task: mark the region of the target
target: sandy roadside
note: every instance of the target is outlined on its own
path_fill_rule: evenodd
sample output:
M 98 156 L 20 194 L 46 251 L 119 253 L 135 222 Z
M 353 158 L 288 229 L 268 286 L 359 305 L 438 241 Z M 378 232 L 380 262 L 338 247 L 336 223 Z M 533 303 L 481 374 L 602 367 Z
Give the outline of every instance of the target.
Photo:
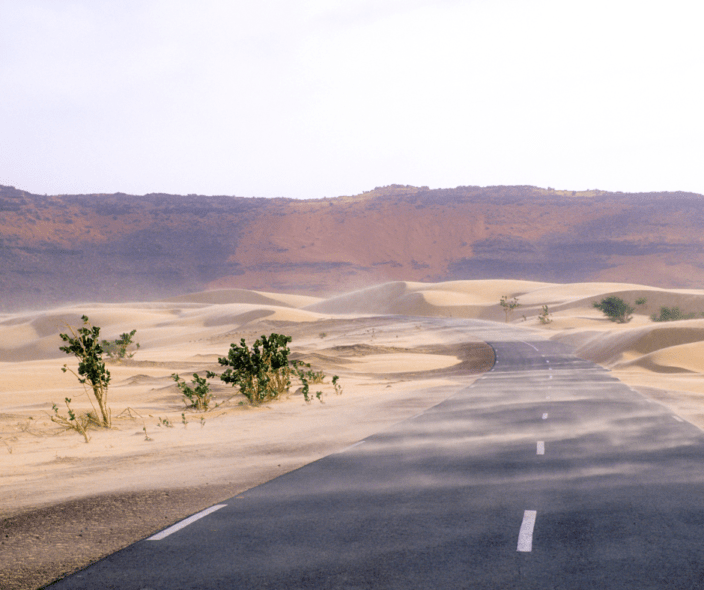
M 335 395 L 329 383 L 324 387 L 324 403 L 306 403 L 294 392 L 283 400 L 259 407 L 240 405 L 240 395 L 204 415 L 188 413 L 183 424 L 183 406 L 169 377 L 174 370 L 215 368 L 211 358 L 187 359 L 158 347 L 141 351 L 133 361 L 110 365 L 115 379 L 112 391 L 114 412 L 130 406 L 134 417 L 115 418 L 113 431 L 92 431 L 89 445 L 76 433 L 63 431 L 50 422 L 42 405 L 76 387 L 70 382 L 46 391 L 40 384 L 50 382 L 49 370 L 60 374 L 61 359 L 27 361 L 6 368 L 5 375 L 16 375 L 15 386 L 28 388 L 34 378 L 37 389 L 13 407 L 13 419 L 4 415 L 3 439 L 13 448 L 0 459 L 4 476 L 0 506 L 3 515 L 0 545 L 0 587 L 11 589 L 36 588 L 119 549 L 197 511 L 345 447 L 446 399 L 492 365 L 494 353 L 485 345 L 456 334 L 434 333 L 429 327 L 388 318 L 363 318 L 309 322 L 258 322 L 253 333 L 279 332 L 294 335 L 294 353 L 329 375 L 339 374 L 344 393 Z M 217 386 L 218 400 L 233 394 L 224 386 Z M 167 419 L 173 427 L 158 426 Z M 248 340 L 252 334 L 240 331 Z

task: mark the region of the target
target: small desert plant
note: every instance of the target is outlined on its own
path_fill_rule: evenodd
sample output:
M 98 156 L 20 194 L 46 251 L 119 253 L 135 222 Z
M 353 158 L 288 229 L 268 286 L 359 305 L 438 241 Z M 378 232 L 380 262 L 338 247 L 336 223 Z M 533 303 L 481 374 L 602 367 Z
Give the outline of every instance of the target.
M 189 403 L 189 407 L 203 411 L 207 411 L 213 396 L 210 392 L 210 386 L 206 378 L 200 377 L 197 373 L 193 373 L 193 378 L 191 382 L 192 386 L 187 385 L 185 381 L 180 378 L 178 374 L 172 374 L 171 376 L 184 397 Z
M 105 340 L 102 341 L 101 345 L 105 353 L 109 358 L 121 360 L 125 358 L 132 358 L 141 344 L 132 341 L 137 329 L 133 329 L 131 332 L 121 334 L 119 338 L 111 341 Z M 131 352 L 128 352 L 128 348 L 131 344 L 135 346 L 135 350 Z
M 513 314 L 514 310 L 520 306 L 517 296 L 510 299 L 507 295 L 501 296 L 500 304 L 505 312 L 506 323 L 508 323 L 512 314 Z
M 635 300 L 635 304 L 638 305 L 645 305 L 647 302 L 647 298 L 645 297 L 640 297 Z
M 71 400 L 68 396 L 65 400 L 68 412 L 68 418 L 59 414 L 59 409 L 57 405 L 53 403 L 54 416 L 50 416 L 52 421 L 67 428 L 75 430 L 84 436 L 85 442 L 88 443 L 90 439 L 86 431 L 91 421 L 91 420 L 88 414 L 76 415 L 70 406 Z
M 302 383 L 302 393 L 306 402 L 310 401 L 310 383 L 319 384 L 324 382 L 325 374 L 321 371 L 317 372 L 310 370 L 310 364 L 294 360 L 291 363 L 291 369 Z M 317 391 L 315 394 L 316 398 L 322 402 L 322 391 Z
M 305 400 L 310 402 L 310 382 L 322 383 L 325 376 L 322 372 L 313 372 L 309 365 L 297 360 L 289 360 L 290 349 L 288 345 L 293 339 L 289 336 L 272 333 L 268 337 L 264 335 L 255 341 L 252 347 L 248 347 L 243 337 L 239 345 L 232 343 L 227 357 L 222 357 L 217 360 L 223 367 L 228 367 L 219 377 L 223 382 L 239 387 L 241 393 L 253 404 L 258 404 L 275 399 L 290 389 L 292 377 L 297 377 L 302 383 L 302 392 Z M 208 371 L 208 378 L 216 377 L 214 373 Z M 316 397 L 321 400 L 322 392 L 316 392 Z
M 650 319 L 655 322 L 662 322 L 682 320 L 692 319 L 696 318 L 700 314 L 692 313 L 685 313 L 678 307 L 668 307 L 664 306 L 660 308 L 659 314 L 651 314 Z
M 77 372 L 64 365 L 61 371 L 73 373 L 86 390 L 89 383 L 98 406 L 100 415 L 99 416 L 92 401 L 94 412 L 87 414 L 89 421 L 99 426 L 109 428 L 111 424 L 111 414 L 107 404 L 108 387 L 111 376 L 102 359 L 103 350 L 99 341 L 100 327 L 90 325 L 88 316 L 82 315 L 83 326 L 79 328 L 68 326 L 70 334 L 61 333 L 60 338 L 68 345 L 60 347 L 61 351 L 76 356 L 79 361 Z M 56 409 L 54 414 L 58 415 Z
M 547 305 L 543 305 L 542 309 L 542 313 L 538 316 L 538 318 L 541 324 L 548 324 L 552 322 L 552 319 L 549 312 L 548 307 Z
M 310 370 L 310 364 L 301 364 L 297 367 L 304 367 L 309 370 L 300 369 L 302 370 L 298 373 L 302 372 L 308 382 L 314 384 L 319 384 L 324 382 L 325 375 L 323 371 L 316 371 Z
M 342 394 L 342 388 L 340 384 L 339 383 L 339 376 L 335 375 L 332 378 L 332 384 L 334 388 L 336 394 L 338 395 Z
M 628 323 L 632 318 L 632 314 L 635 309 L 620 298 L 615 296 L 611 296 L 601 300 L 600 302 L 594 302 L 593 306 L 603 312 L 606 317 L 611 321 L 618 323 Z

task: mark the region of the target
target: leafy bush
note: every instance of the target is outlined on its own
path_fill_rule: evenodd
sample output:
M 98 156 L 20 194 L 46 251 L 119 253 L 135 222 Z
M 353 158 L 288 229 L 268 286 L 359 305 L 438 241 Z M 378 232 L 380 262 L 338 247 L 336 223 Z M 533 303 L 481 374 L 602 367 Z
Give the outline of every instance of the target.
M 615 296 L 611 296 L 601 300 L 600 302 L 594 302 L 593 306 L 603 312 L 605 316 L 609 318 L 609 320 L 618 323 L 626 323 L 631 320 L 634 309 L 621 298 Z
M 228 368 L 220 375 L 220 379 L 226 383 L 239 386 L 241 393 L 252 403 L 256 404 L 276 398 L 290 387 L 290 376 L 291 372 L 288 362 L 289 351 L 287 344 L 291 341 L 291 337 L 275 334 L 271 334 L 269 338 L 263 336 L 255 342 L 251 350 L 247 345 L 243 337 L 239 346 L 232 342 L 227 357 L 222 357 L 218 359 L 219 364 Z M 216 376 L 209 372 L 208 377 Z
M 210 392 L 210 386 L 205 377 L 200 377 L 197 373 L 193 373 L 193 378 L 191 382 L 192 386 L 187 385 L 184 380 L 181 379 L 177 373 L 170 376 L 175 380 L 177 386 L 183 395 L 189 401 L 189 407 L 199 410 L 204 411 L 208 410 L 209 404 L 213 396 Z
M 219 377 L 223 382 L 239 387 L 241 393 L 253 404 L 258 404 L 275 399 L 290 389 L 292 377 L 297 377 L 302 384 L 302 392 L 306 401 L 310 401 L 310 383 L 322 383 L 325 377 L 324 373 L 310 370 L 310 365 L 294 360 L 289 360 L 290 349 L 288 345 L 293 339 L 289 336 L 272 333 L 269 337 L 262 335 L 249 349 L 243 337 L 239 345 L 232 343 L 227 357 L 218 358 L 219 364 L 227 368 Z M 208 378 L 216 377 L 214 373 L 208 371 Z M 315 395 L 320 400 L 323 393 L 318 391 Z M 337 379 L 335 379 L 335 389 L 338 390 Z
M 132 339 L 136 332 L 134 328 L 131 332 L 121 334 L 120 337 L 112 341 L 103 340 L 101 345 L 106 355 L 110 358 L 117 359 L 132 358 L 136 352 L 136 349 L 139 349 L 140 345 L 139 343 L 135 343 Z M 129 354 L 127 351 L 128 347 L 133 344 L 135 345 L 135 350 Z
M 692 319 L 704 314 L 688 313 L 682 312 L 678 306 L 670 307 L 662 306 L 660 310 L 659 314 L 651 314 L 650 319 L 655 322 L 661 322 L 683 320 Z
M 76 430 L 84 435 L 88 443 L 88 438 L 84 430 L 91 424 L 107 428 L 111 427 L 111 414 L 107 404 L 108 387 L 111 377 L 102 359 L 103 350 L 99 341 L 100 328 L 90 324 L 87 316 L 82 315 L 83 326 L 79 328 L 68 326 L 69 334 L 61 333 L 60 338 L 68 344 L 59 348 L 67 354 L 73 354 L 79 361 L 77 372 L 64 365 L 62 371 L 74 374 L 87 391 L 87 384 L 89 384 L 98 406 L 98 411 L 89 396 L 94 411 L 77 417 L 70 407 L 70 398 L 65 399 L 68 410 L 68 417 L 61 416 L 55 403 L 53 406 L 54 414 L 51 419 L 55 422 Z

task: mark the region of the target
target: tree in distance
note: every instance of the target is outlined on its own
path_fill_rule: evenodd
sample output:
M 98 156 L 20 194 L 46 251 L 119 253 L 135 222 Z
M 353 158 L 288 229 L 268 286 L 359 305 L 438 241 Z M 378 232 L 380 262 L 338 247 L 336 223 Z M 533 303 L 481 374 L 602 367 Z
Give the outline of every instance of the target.
M 239 345 L 232 343 L 227 357 L 218 358 L 219 364 L 227 368 L 219 377 L 223 382 L 239 387 L 241 393 L 253 404 L 258 404 L 276 399 L 290 388 L 292 377 L 297 377 L 302 385 L 302 392 L 306 402 L 310 402 L 310 383 L 322 383 L 325 377 L 322 371 L 317 372 L 310 370 L 310 365 L 294 360 L 289 360 L 290 350 L 287 345 L 293 340 L 290 336 L 273 333 L 268 336 L 262 335 L 250 348 L 242 337 Z M 338 378 L 334 375 L 333 384 L 337 393 L 342 392 L 337 382 Z M 321 402 L 322 392 L 318 391 L 315 395 Z M 208 372 L 208 378 L 216 377 L 216 373 Z
M 507 295 L 501 296 L 500 304 L 505 312 L 506 323 L 508 323 L 512 314 L 513 314 L 514 310 L 520 306 L 517 296 L 510 299 Z
M 610 296 L 599 301 L 593 303 L 594 308 L 599 309 L 610 321 L 618 323 L 627 323 L 631 321 L 634 308 L 628 304 L 621 298 L 614 296 Z
M 88 443 L 86 429 L 91 425 L 108 428 L 111 426 L 111 413 L 107 404 L 108 387 L 111 377 L 102 358 L 103 350 L 99 341 L 100 327 L 90 325 L 88 316 L 82 315 L 83 326 L 79 328 L 68 326 L 69 334 L 61 333 L 60 338 L 68 345 L 60 347 L 60 350 L 77 358 L 79 362 L 77 372 L 70 368 L 65 364 L 61 371 L 73 373 L 84 388 L 88 394 L 88 384 L 98 405 L 98 411 L 89 394 L 88 397 L 94 410 L 78 417 L 70 407 L 71 398 L 64 399 L 68 409 L 68 417 L 60 415 L 57 405 L 53 405 L 54 416 L 51 417 L 52 421 L 81 433 Z
M 132 358 L 141 344 L 132 341 L 137 329 L 133 329 L 131 332 L 121 334 L 119 338 L 111 341 L 105 340 L 102 341 L 101 345 L 105 353 L 109 358 L 114 359 L 121 360 L 125 358 Z M 128 352 L 128 346 L 135 345 L 135 350 L 131 352 Z

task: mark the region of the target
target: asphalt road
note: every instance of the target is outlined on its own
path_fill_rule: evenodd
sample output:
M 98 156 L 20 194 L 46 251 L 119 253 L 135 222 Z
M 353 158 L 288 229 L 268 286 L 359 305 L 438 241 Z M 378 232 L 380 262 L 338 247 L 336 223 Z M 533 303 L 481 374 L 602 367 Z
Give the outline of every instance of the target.
M 704 588 L 704 434 L 660 405 L 648 401 L 596 365 L 574 357 L 565 346 L 542 339 L 527 330 L 483 322 L 467 322 L 467 330 L 493 344 L 498 362 L 490 373 L 441 404 L 382 433 L 233 498 L 180 529 L 135 544 L 51 586 L 55 589 L 387 589 L 689 589 Z

